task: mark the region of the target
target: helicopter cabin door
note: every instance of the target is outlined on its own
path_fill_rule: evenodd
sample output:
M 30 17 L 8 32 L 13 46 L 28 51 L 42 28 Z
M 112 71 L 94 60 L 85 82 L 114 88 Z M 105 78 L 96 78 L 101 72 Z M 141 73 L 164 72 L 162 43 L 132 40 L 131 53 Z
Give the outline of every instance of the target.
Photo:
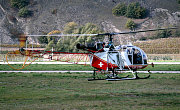
M 142 56 L 141 51 L 137 49 L 133 49 L 133 64 L 137 65 L 135 64 L 139 65 L 137 64 L 143 64 L 142 60 Z
M 123 60 L 120 52 L 108 52 L 108 65 L 109 63 L 108 67 L 111 68 L 117 68 L 121 70 L 124 68 L 124 61 Z

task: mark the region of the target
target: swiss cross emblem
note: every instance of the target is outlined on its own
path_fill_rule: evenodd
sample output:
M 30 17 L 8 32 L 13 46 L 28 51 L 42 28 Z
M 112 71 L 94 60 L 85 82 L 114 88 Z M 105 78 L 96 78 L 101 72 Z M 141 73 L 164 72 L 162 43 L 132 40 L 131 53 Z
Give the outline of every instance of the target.
M 101 60 L 100 58 L 94 57 L 93 56 L 93 60 L 91 65 L 97 69 L 102 70 L 106 70 L 108 65 L 106 61 Z
M 101 67 L 104 65 L 101 61 L 100 64 L 97 64 Z

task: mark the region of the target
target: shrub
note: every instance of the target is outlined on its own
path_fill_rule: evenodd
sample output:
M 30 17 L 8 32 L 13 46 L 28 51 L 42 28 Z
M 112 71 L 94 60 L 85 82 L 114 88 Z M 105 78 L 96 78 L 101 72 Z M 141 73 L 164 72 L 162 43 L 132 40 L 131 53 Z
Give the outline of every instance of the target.
M 18 13 L 18 16 L 21 17 L 26 17 L 31 15 L 31 10 L 30 12 L 27 8 L 23 7 L 25 8 L 21 8 Z
M 23 8 L 29 4 L 29 0 L 11 0 L 10 2 L 11 6 L 19 9 Z
M 144 37 L 144 36 L 139 39 L 142 41 L 148 40 L 147 39 L 147 37 Z
M 119 2 L 119 4 L 115 6 L 112 10 L 113 15 L 118 16 L 124 16 L 126 13 L 127 7 L 124 3 L 120 4 Z
M 53 14 L 57 14 L 57 9 L 54 9 L 50 12 Z
M 125 16 L 129 18 L 131 18 L 140 19 L 145 17 L 147 13 L 147 9 L 146 9 L 143 7 L 137 2 L 133 3 L 130 3 L 127 7 L 124 3 L 116 5 L 112 10 L 113 15 L 118 16 Z
M 127 8 L 126 15 L 125 16 L 129 18 L 137 18 L 135 19 L 144 18 L 146 15 L 146 10 L 143 6 L 142 8 L 138 2 L 135 3 L 130 3 Z
M 127 21 L 125 25 L 125 27 L 131 30 L 133 30 L 137 27 L 136 26 L 135 22 L 130 19 L 128 20 Z
M 169 56 L 165 56 L 161 58 L 164 60 L 171 60 L 173 59 Z
M 42 44 L 48 44 L 48 40 L 46 36 L 40 36 L 38 39 L 38 41 Z
M 171 35 L 171 30 L 163 30 L 158 32 L 153 36 L 149 37 L 149 39 L 154 39 L 163 38 L 167 38 L 171 36 L 172 34 Z
M 179 28 L 175 30 L 172 30 L 172 36 L 175 37 L 180 37 L 180 28 Z

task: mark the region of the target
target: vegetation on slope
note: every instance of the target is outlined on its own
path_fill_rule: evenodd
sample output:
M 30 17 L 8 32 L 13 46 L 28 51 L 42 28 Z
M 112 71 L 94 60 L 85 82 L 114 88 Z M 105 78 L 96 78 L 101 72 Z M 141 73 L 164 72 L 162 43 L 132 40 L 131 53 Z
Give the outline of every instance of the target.
M 26 5 L 27 7 L 29 4 L 29 0 L 11 0 L 10 3 L 12 7 L 17 8 L 19 9 L 18 16 L 21 17 L 25 17 L 23 18 L 30 16 L 31 15 L 31 11 L 27 9 Z
M 117 5 L 112 9 L 112 13 L 116 16 L 125 16 L 129 18 L 133 18 L 138 19 L 143 18 L 145 17 L 147 13 L 147 9 L 146 9 L 139 4 L 138 2 L 133 2 L 135 3 L 131 3 L 126 6 L 124 3 L 120 3 Z
M 150 36 L 145 37 L 141 37 L 140 40 L 144 41 L 145 40 L 152 39 L 150 40 L 164 38 L 175 37 L 179 37 L 180 35 L 180 29 L 175 29 L 177 30 L 163 30 L 155 32 L 156 33 Z
M 11 6 L 19 9 L 23 8 L 28 5 L 29 5 L 29 0 L 11 0 L 10 2 Z
M 135 29 L 137 25 L 133 20 L 129 19 L 128 19 L 125 25 L 125 27 L 131 30 L 135 30 Z
M 19 18 L 20 17 L 24 17 L 24 18 L 30 15 L 31 15 L 31 10 L 30 12 L 27 8 L 23 7 L 25 8 L 21 8 L 18 13 Z

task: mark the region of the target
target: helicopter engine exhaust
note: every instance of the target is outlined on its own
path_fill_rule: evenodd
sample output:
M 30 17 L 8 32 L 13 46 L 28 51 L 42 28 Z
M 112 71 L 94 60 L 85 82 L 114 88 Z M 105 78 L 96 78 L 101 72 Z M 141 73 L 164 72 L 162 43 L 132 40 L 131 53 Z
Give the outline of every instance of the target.
M 78 43 L 76 46 L 77 49 L 80 49 L 85 50 L 91 52 L 97 52 L 98 51 L 96 47 L 97 46 L 86 46 L 82 44 Z
M 77 49 L 86 49 L 87 47 L 85 45 L 78 43 L 76 46 Z

